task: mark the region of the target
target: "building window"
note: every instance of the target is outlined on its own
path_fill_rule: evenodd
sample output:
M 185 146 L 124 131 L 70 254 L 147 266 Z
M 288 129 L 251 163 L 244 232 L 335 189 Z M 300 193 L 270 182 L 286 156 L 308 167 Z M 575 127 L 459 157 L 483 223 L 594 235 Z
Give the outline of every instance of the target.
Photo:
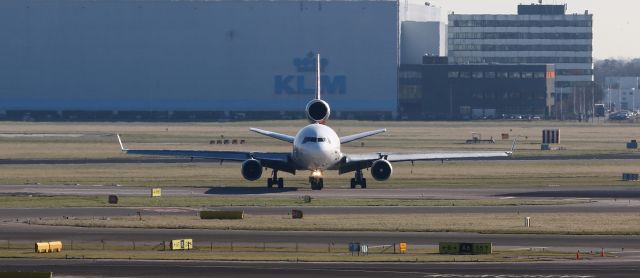
M 422 76 L 421 72 L 417 71 L 401 71 L 400 74 L 400 78 L 407 79 L 417 79 L 422 78 Z
M 496 72 L 485 72 L 484 74 L 485 78 L 496 78 Z
M 546 73 L 544 72 L 535 72 L 534 74 L 534 78 L 537 78 L 542 79 L 546 78 Z
M 421 90 L 422 90 L 421 86 L 415 85 L 402 85 L 401 87 L 400 85 L 399 99 L 404 100 L 410 100 L 421 99 L 422 95 Z
M 556 70 L 557 74 L 562 75 L 593 75 L 593 70 L 589 69 L 558 69 L 560 70 Z
M 483 72 L 473 72 L 472 74 L 472 78 L 476 79 L 480 79 L 483 78 Z
M 504 79 L 508 78 L 508 72 L 498 72 L 497 75 L 498 78 L 506 78 Z
M 554 71 L 549 71 L 545 74 L 547 74 L 546 77 L 550 79 L 552 79 L 556 77 L 556 72 Z
M 522 74 L 522 78 L 533 78 L 533 73 L 531 72 L 523 72 Z
M 452 31 L 451 38 L 456 39 L 555 39 L 559 40 L 582 39 L 593 39 L 593 34 L 585 32 L 585 33 L 533 33 L 507 32 L 458 32 Z
M 460 78 L 471 78 L 471 73 L 469 72 L 460 72 Z
M 406 93 L 415 93 L 419 91 L 419 86 L 415 85 L 405 85 L 401 86 L 401 92 Z
M 519 72 L 510 72 L 509 74 L 509 78 L 513 78 L 516 79 L 521 78 L 521 73 Z
M 453 72 L 449 72 L 448 75 L 449 78 L 458 78 L 459 76 L 459 72 L 455 71 L 451 71 Z
M 592 27 L 592 20 L 453 20 L 452 26 L 457 27 Z
M 515 45 L 510 45 L 476 44 L 457 44 L 454 42 L 449 50 L 453 52 L 458 51 L 592 51 L 593 49 L 592 45 L 587 44 L 581 45 L 539 45 L 535 44 Z

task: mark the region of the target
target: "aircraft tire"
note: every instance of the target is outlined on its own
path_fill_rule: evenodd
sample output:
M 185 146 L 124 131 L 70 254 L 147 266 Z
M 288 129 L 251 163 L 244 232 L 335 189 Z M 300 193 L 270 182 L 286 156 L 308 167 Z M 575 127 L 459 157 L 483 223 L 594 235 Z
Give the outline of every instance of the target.
M 267 186 L 268 188 L 272 188 L 274 184 L 274 183 L 272 178 L 268 178 L 267 181 Z
M 355 178 L 351 178 L 350 183 L 350 187 L 351 189 L 355 189 L 356 187 L 356 185 Z
M 284 186 L 284 182 L 283 178 L 278 178 L 277 183 L 278 188 L 283 188 Z
M 364 178 L 362 179 L 361 188 L 363 189 L 367 188 L 367 182 L 366 180 L 368 179 Z
M 317 179 L 319 180 L 312 179 L 311 182 L 311 189 L 314 190 L 321 190 L 323 187 L 323 179 Z
M 311 185 L 311 189 L 314 190 L 320 190 L 319 186 L 320 185 L 315 182 L 312 182 Z

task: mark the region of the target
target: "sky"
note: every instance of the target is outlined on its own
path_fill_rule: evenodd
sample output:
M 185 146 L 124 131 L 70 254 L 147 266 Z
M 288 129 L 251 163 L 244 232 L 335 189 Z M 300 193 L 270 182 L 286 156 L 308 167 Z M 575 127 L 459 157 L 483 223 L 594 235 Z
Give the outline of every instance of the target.
M 567 13 L 583 13 L 587 10 L 594 15 L 594 38 L 593 45 L 594 49 L 593 54 L 595 59 L 620 58 L 640 58 L 640 0 L 567 0 L 563 1 L 555 0 L 544 0 L 543 4 L 568 4 Z M 444 13 L 448 14 L 453 11 L 458 14 L 517 14 L 517 4 L 525 4 L 538 3 L 538 0 L 425 0 L 433 5 L 441 7 Z

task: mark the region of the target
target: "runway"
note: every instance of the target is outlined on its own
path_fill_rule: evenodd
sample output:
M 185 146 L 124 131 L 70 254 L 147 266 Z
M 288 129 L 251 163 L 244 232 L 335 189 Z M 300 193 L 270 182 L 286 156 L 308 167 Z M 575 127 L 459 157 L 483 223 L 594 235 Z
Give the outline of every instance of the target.
M 423 277 L 470 278 L 474 277 L 491 278 L 595 278 L 604 277 L 619 278 L 636 277 L 640 268 L 635 261 L 577 261 L 522 263 L 315 263 L 293 262 L 227 262 L 205 261 L 164 261 L 112 260 L 47 260 L 9 259 L 0 262 L 3 270 L 8 271 L 24 270 L 53 272 L 55 277 L 84 277 L 88 276 L 103 277 L 279 277 L 364 277 L 368 278 L 385 277 Z

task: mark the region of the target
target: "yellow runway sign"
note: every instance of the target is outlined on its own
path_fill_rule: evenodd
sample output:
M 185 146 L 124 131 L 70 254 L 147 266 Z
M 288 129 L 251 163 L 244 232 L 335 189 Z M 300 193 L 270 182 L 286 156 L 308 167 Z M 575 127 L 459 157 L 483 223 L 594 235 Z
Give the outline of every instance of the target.
M 160 197 L 162 193 L 161 192 L 161 188 L 153 188 L 151 191 L 151 196 L 154 197 Z

